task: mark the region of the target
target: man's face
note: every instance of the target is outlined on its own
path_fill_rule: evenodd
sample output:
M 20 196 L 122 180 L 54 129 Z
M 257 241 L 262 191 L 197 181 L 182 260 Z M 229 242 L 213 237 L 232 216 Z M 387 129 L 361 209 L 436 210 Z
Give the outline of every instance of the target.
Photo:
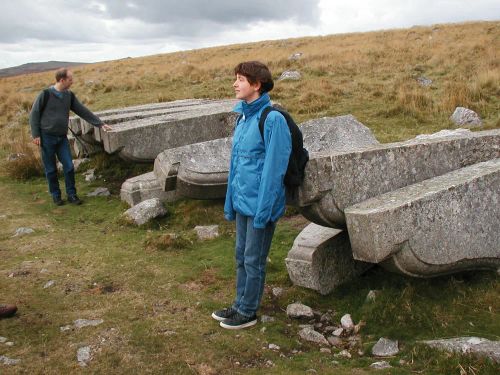
M 68 71 L 67 74 L 66 78 L 62 79 L 60 82 L 62 83 L 63 87 L 65 90 L 70 88 L 73 83 L 73 75 L 71 71 Z

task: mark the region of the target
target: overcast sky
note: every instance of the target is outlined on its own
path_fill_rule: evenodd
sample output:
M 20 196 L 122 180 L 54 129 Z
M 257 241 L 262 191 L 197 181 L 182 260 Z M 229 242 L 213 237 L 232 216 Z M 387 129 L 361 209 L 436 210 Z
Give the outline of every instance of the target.
M 284 0 L 254 0 L 250 1 L 228 0 L 30 0 L 2 1 L 0 5 L 0 68 L 35 62 L 54 60 L 64 61 L 93 62 L 237 43 L 264 40 L 406 27 L 473 20 L 500 20 L 500 0 Z

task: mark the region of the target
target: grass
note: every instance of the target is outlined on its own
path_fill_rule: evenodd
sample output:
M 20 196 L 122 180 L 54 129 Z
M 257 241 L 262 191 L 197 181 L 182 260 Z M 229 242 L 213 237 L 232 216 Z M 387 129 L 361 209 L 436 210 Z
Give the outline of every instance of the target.
M 426 280 L 403 277 L 377 268 L 326 296 L 291 285 L 283 261 L 295 237 L 307 223 L 302 217 L 290 215 L 280 221 L 271 249 L 267 283 L 261 314 L 273 316 L 276 320 L 242 332 L 226 332 L 209 317 L 212 310 L 230 302 L 233 296 L 234 270 L 234 226 L 222 219 L 222 202 L 181 201 L 169 206 L 169 215 L 141 228 L 122 224 L 119 218 L 125 207 L 116 196 L 87 198 L 82 206 L 54 207 L 48 198 L 45 182 L 41 177 L 22 183 L 4 176 L 0 178 L 0 203 L 5 217 L 0 232 L 0 286 L 4 302 L 15 302 L 21 310 L 16 318 L 0 321 L 0 334 L 15 342 L 14 347 L 0 347 L 0 355 L 21 359 L 21 364 L 12 367 L 2 366 L 2 373 L 33 373 L 56 374 L 77 372 L 76 350 L 82 345 L 92 345 L 93 359 L 89 366 L 91 373 L 248 374 L 301 373 L 314 368 L 318 373 L 363 374 L 375 372 L 367 367 L 377 359 L 370 357 L 370 348 L 381 336 L 400 340 L 401 353 L 388 360 L 395 368 L 381 373 L 402 374 L 420 373 L 437 374 L 460 373 L 460 367 L 470 374 L 494 374 L 499 369 L 489 361 L 441 353 L 419 345 L 419 340 L 443 337 L 474 335 L 498 341 L 500 333 L 500 286 L 496 272 L 472 272 Z M 297 340 L 300 321 L 293 321 L 286 317 L 286 305 L 298 300 L 324 313 L 330 310 L 336 324 L 344 313 L 350 313 L 356 322 L 365 321 L 366 325 L 361 332 L 363 356 L 344 359 L 320 352 L 318 347 Z M 195 240 L 191 230 L 195 225 L 220 223 L 222 236 L 217 239 L 203 242 Z M 70 324 L 77 318 L 104 319 L 103 325 L 60 333 L 59 327 Z M 180 246 L 165 246 L 160 240 L 167 234 L 178 234 L 183 241 Z M 36 233 L 17 238 L 10 237 L 18 226 L 31 226 Z M 78 175 L 78 183 L 83 197 L 97 185 L 84 182 Z M 381 291 L 374 303 L 365 303 L 366 294 L 373 289 Z M 276 286 L 284 288 L 285 294 L 277 299 L 269 290 Z M 280 352 L 267 349 L 269 343 L 280 345 Z M 48 280 L 55 280 L 55 285 L 47 289 L 42 288 Z
M 360 374 L 496 374 L 500 368 L 487 360 L 448 354 L 421 346 L 418 340 L 470 335 L 500 340 L 500 283 L 495 272 L 472 272 L 425 280 L 395 275 L 376 267 L 325 297 L 291 284 L 283 261 L 295 238 L 307 222 L 292 211 L 279 222 L 271 250 L 266 289 L 261 313 L 275 317 L 274 321 L 243 332 L 228 332 L 220 329 L 210 317 L 211 311 L 232 301 L 234 284 L 234 225 L 223 220 L 221 201 L 182 201 L 169 205 L 169 215 L 139 228 L 124 223 L 120 218 L 126 207 L 117 197 L 119 186 L 126 178 L 151 170 L 151 165 L 135 165 L 101 154 L 90 162 L 102 180 L 87 184 L 79 174 L 77 183 L 82 196 L 103 183 L 114 193 L 111 197 L 86 198 L 83 206 L 53 207 L 44 181 L 36 172 L 18 166 L 7 176 L 7 155 L 32 149 L 31 167 L 38 157 L 29 142 L 27 121 L 29 108 L 36 94 L 53 80 L 50 72 L 0 79 L 0 192 L 0 277 L 1 302 L 17 303 L 21 311 L 14 319 L 0 320 L 0 335 L 16 343 L 11 348 L 0 343 L 0 355 L 21 359 L 19 366 L 0 366 L 0 373 L 64 374 L 82 371 L 76 361 L 77 348 L 91 344 L 94 357 L 87 370 L 92 373 L 245 374 L 302 374 L 313 368 L 317 373 Z M 452 127 L 448 119 L 457 104 L 478 111 L 487 129 L 500 128 L 500 64 L 497 56 L 500 22 L 483 22 L 275 41 L 220 47 L 93 64 L 74 69 L 76 81 L 73 90 L 93 110 L 187 98 L 231 98 L 232 69 L 240 60 L 261 59 L 269 64 L 276 78 L 286 69 L 301 70 L 302 81 L 278 81 L 271 97 L 289 109 L 298 122 L 324 116 L 352 114 L 369 127 L 381 142 L 396 141 Z M 319 352 L 319 348 L 298 340 L 299 323 L 286 318 L 286 305 L 299 300 L 324 313 L 330 310 L 336 324 L 346 312 L 367 325 L 360 331 L 364 355 L 346 359 Z M 401 353 L 388 360 L 394 368 L 375 372 L 367 366 L 376 360 L 370 356 L 370 348 L 381 336 L 400 340 Z M 204 242 L 196 241 L 192 227 L 219 223 L 221 238 Z M 105 319 L 101 326 L 63 332 L 58 329 L 80 318 Z M 24 225 L 36 229 L 34 234 L 12 238 L 15 229 Z M 434 80 L 430 87 L 420 87 L 415 80 L 422 75 Z M 381 291 L 373 304 L 365 303 L 366 294 L 373 289 Z M 285 289 L 284 295 L 276 299 L 270 291 L 275 285 Z M 303 58 L 293 63 L 286 58 L 294 52 L 303 52 Z M 266 348 L 269 342 L 281 346 L 279 353 Z M 49 279 L 56 282 L 52 288 L 42 288 Z

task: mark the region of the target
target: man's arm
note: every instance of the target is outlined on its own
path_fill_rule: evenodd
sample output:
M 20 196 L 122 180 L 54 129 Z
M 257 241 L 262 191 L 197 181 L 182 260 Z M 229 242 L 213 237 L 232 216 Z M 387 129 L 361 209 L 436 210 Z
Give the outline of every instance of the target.
M 106 131 L 113 129 L 109 125 L 105 124 L 94 114 L 87 108 L 74 96 L 74 99 L 71 104 L 71 110 L 76 114 L 82 118 L 89 123 Z
M 30 113 L 29 120 L 33 142 L 34 143 L 39 146 L 40 145 L 41 125 L 41 115 L 42 115 L 41 111 L 43 99 L 43 90 L 37 97 L 34 102 Z

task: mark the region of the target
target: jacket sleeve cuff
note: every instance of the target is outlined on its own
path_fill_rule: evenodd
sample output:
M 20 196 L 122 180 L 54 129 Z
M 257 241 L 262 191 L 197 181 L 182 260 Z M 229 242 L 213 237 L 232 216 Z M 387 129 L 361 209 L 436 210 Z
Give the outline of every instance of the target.
M 264 223 L 259 221 L 255 219 L 254 218 L 253 227 L 256 229 L 263 229 L 265 228 L 267 223 Z
M 224 213 L 224 216 L 226 220 L 230 221 L 234 221 L 235 219 L 235 214 L 233 213 Z

